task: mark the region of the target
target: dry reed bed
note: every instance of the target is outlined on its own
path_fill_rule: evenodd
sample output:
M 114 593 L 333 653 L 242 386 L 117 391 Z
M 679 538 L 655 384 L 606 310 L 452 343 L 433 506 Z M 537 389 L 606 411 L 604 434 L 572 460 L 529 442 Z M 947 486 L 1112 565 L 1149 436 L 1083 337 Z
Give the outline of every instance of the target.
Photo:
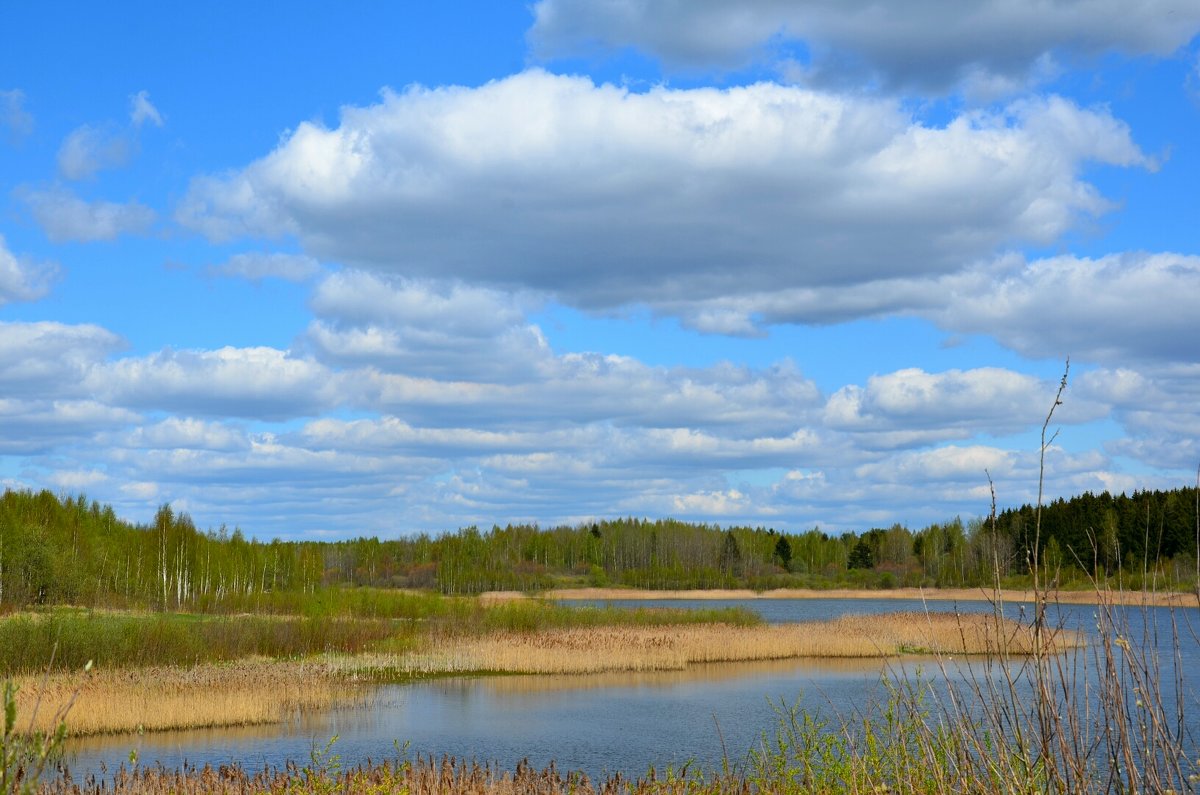
M 72 735 L 275 723 L 299 711 L 326 709 L 352 697 L 355 689 L 333 673 L 332 667 L 324 663 L 249 659 L 230 664 L 204 664 L 189 668 L 167 667 L 94 671 L 86 675 L 68 674 L 24 678 L 17 696 L 19 728 L 26 730 L 32 715 L 32 730 L 43 731 L 53 726 L 57 712 L 75 695 L 66 723 Z
M 344 660 L 358 673 L 385 678 L 390 670 L 418 674 L 490 672 L 540 674 L 588 674 L 605 672 L 680 670 L 691 664 L 801 658 L 874 658 L 908 654 L 1027 654 L 1032 648 L 1032 633 L 1019 623 L 981 614 L 899 612 L 874 616 L 847 616 L 832 621 L 759 626 L 701 625 L 664 627 L 646 626 L 571 628 L 528 633 L 504 632 L 477 638 L 447 638 L 420 651 L 403 655 L 362 655 Z M 1063 648 L 1077 643 L 1075 636 L 1059 636 L 1055 642 Z

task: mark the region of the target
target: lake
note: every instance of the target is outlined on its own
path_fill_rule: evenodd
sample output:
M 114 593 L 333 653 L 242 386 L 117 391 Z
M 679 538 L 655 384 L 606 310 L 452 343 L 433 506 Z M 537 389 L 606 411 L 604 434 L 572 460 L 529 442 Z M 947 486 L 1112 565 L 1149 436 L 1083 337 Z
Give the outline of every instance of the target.
M 629 777 L 690 763 L 709 769 L 719 767 L 724 757 L 736 764 L 778 724 L 777 710 L 796 704 L 824 716 L 852 715 L 885 695 L 884 676 L 937 677 L 942 672 L 933 660 L 907 660 L 902 664 L 879 660 L 827 661 L 798 660 L 696 666 L 685 671 L 587 676 L 522 676 L 455 678 L 376 688 L 358 704 L 268 727 L 173 732 L 73 741 L 65 759 L 75 778 L 126 762 L 133 750 L 142 765 L 225 764 L 236 761 L 249 769 L 295 761 L 304 764 L 336 735 L 330 751 L 345 765 L 396 758 L 402 748 L 409 757 L 449 755 L 512 767 L 523 758 L 542 768 L 554 760 L 560 770 L 581 770 L 594 777 L 619 772 Z M 603 602 L 620 606 L 745 606 L 773 623 L 826 619 L 848 614 L 874 614 L 905 609 L 970 612 L 991 611 L 988 603 L 885 600 L 767 600 Z M 1130 639 L 1149 638 L 1163 659 L 1165 695 L 1174 696 L 1170 619 L 1177 620 L 1182 640 L 1179 662 L 1187 715 L 1200 736 L 1200 651 L 1196 609 L 1130 609 Z M 1053 605 L 1048 620 L 1094 633 L 1096 608 L 1089 606 Z M 951 678 L 981 676 L 979 662 L 951 661 L 945 671 Z M 1005 609 L 1013 618 L 1029 608 L 1010 603 Z

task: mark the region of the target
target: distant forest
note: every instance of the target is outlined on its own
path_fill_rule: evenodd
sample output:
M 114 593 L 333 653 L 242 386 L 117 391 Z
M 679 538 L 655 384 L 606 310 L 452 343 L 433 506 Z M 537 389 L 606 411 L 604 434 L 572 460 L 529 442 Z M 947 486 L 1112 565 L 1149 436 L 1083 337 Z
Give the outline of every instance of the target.
M 625 518 L 565 527 L 505 526 L 385 540 L 366 538 L 336 542 L 265 542 L 246 538 L 240 530 L 197 530 L 189 517 L 163 505 L 149 526 L 118 519 L 112 508 L 79 497 L 7 490 L 0 499 L 0 610 L 43 604 L 142 607 L 220 612 L 255 608 L 264 594 L 310 594 L 326 587 L 430 588 L 448 594 L 470 594 L 490 590 L 535 591 L 557 586 L 618 585 L 655 589 L 712 588 L 974 586 L 1000 581 L 1013 587 L 1027 583 L 1035 542 L 1035 509 L 1028 505 L 1000 512 L 995 522 L 954 520 L 914 530 L 898 525 L 832 535 L 818 529 L 797 531 Z M 1133 588 L 1196 588 L 1198 538 L 1195 488 L 1117 495 L 1090 493 L 1044 505 L 1038 556 L 1062 586 L 1084 585 L 1094 578 Z

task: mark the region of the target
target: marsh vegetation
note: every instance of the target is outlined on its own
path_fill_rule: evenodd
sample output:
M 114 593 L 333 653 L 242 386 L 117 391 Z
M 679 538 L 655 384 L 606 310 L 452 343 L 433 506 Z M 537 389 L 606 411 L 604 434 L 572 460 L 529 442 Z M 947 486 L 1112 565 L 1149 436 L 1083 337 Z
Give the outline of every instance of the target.
M 818 702 L 777 702 L 775 722 L 746 755 L 727 756 L 725 764 L 694 764 L 589 778 L 582 772 L 527 763 L 504 765 L 486 762 L 487 750 L 477 760 L 410 755 L 383 744 L 377 761 L 340 764 L 337 743 L 277 768 L 203 767 L 180 770 L 140 766 L 95 783 L 98 791 L 132 793 L 195 792 L 262 792 L 559 793 L 877 793 L 1058 793 L 1195 791 L 1195 743 L 1182 710 L 1194 701 L 1176 702 L 1167 683 L 1177 670 L 1160 654 L 1176 641 L 1139 646 L 1139 620 L 1149 614 L 1140 609 L 1101 605 L 1094 612 L 1098 625 L 1085 646 L 1063 647 L 1041 653 L 1010 654 L 1002 648 L 968 661 L 936 653 L 921 658 L 921 668 L 898 664 L 885 675 L 883 695 L 852 710 L 821 709 Z M 1154 609 L 1152 627 L 1164 628 L 1175 611 Z M 69 792 L 76 782 L 50 781 L 47 791 Z M 1183 665 L 1195 660 L 1194 651 L 1181 647 Z
M 513 768 L 423 757 L 380 763 L 329 764 L 337 753 L 336 744 L 315 762 L 252 770 L 238 768 L 173 770 L 138 767 L 94 783 L 97 788 L 126 793 L 335 791 L 484 792 L 876 792 L 1114 792 L 1185 791 L 1193 785 L 1191 725 L 1167 686 L 1175 671 L 1163 645 L 1141 646 L 1136 620 L 1141 610 L 1102 603 L 1093 608 L 1098 625 L 1085 644 L 1050 621 L 1039 634 L 1029 622 L 998 621 L 999 613 L 949 614 L 915 613 L 845 619 L 820 625 L 768 627 L 741 619 L 724 624 L 694 647 L 728 659 L 730 647 L 748 649 L 747 656 L 785 656 L 803 651 L 798 642 L 846 655 L 919 653 L 923 674 L 903 665 L 890 669 L 885 697 L 846 714 L 779 702 L 776 726 L 745 756 L 734 756 L 727 766 L 698 765 L 626 778 L 588 780 L 580 774 L 525 765 Z M 527 600 L 494 604 L 524 628 L 482 628 L 454 635 L 446 626 L 405 652 L 325 654 L 303 659 L 228 663 L 91 673 L 85 681 L 113 700 L 98 702 L 92 713 L 104 714 L 136 701 L 143 684 L 187 702 L 188 678 L 197 701 L 209 700 L 218 689 L 235 695 L 222 709 L 265 696 L 267 716 L 285 702 L 269 700 L 272 690 L 293 698 L 291 709 L 320 708 L 331 699 L 353 698 L 354 682 L 384 682 L 406 670 L 411 676 L 436 670 L 427 654 L 445 654 L 465 670 L 502 671 L 506 646 L 523 648 L 511 658 L 514 670 L 579 670 L 574 660 L 626 656 L 636 664 L 688 665 L 685 652 L 714 627 L 706 623 L 654 623 L 681 614 L 644 610 L 624 626 L 535 626 L 528 615 L 560 615 L 553 606 Z M 63 698 L 74 696 L 80 675 L 66 672 L 48 680 Z M 977 628 L 978 657 L 962 658 L 973 627 Z M 48 791 L 68 792 L 75 782 L 60 778 L 47 782 Z M 1158 607 L 1153 628 L 1171 631 L 1161 620 L 1176 613 Z M 83 687 L 71 712 L 88 710 Z M 294 687 L 300 680 L 319 685 L 310 693 Z M 1182 646 L 1180 661 L 1192 661 L 1195 654 Z M 42 701 L 42 710 L 55 705 L 53 696 Z M 761 634 L 763 647 L 750 642 Z
M 302 628 L 303 619 L 207 619 L 63 614 L 24 618 L 12 624 L 24 632 L 36 630 L 70 638 L 67 657 L 79 651 L 72 645 L 120 631 L 132 640 L 105 651 L 105 663 L 82 676 L 71 663 L 54 673 L 39 673 L 34 663 L 26 662 L 16 705 L 25 714 L 41 703 L 41 718 L 30 723 L 32 730 L 52 730 L 52 716 L 69 701 L 74 701 L 68 726 L 73 735 L 274 722 L 298 711 L 327 708 L 354 696 L 364 685 L 407 681 L 434 676 L 489 673 L 567 674 L 675 670 L 699 663 L 814 658 L 877 658 L 904 655 L 1030 653 L 1034 638 L 1026 626 L 980 614 L 900 613 L 785 625 L 765 625 L 740 610 L 685 611 L 652 609 L 572 608 L 537 602 L 516 602 L 481 608 L 499 614 L 472 626 L 399 624 L 401 635 L 387 635 L 388 623 L 372 619 L 359 629 L 351 619 L 337 621 L 339 645 L 314 648 L 310 642 L 325 626 Z M 234 642 L 225 637 L 246 620 L 246 636 Z M 1079 642 L 1070 632 L 1054 640 L 1065 649 Z M 88 631 L 72 636 L 69 631 L 81 621 Z M 139 647 L 148 638 L 159 645 Z M 223 641 L 205 647 L 210 637 Z

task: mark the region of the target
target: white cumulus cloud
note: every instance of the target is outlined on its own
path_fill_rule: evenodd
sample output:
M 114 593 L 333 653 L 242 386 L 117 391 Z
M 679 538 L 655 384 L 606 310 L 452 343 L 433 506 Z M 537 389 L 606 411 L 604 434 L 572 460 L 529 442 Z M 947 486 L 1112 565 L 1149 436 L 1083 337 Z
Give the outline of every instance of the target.
M 152 449 L 196 449 L 226 451 L 249 449 L 250 443 L 245 431 L 224 423 L 201 420 L 189 417 L 172 416 L 152 424 L 138 426 L 121 437 L 118 441 L 126 447 Z
M 117 335 L 95 325 L 70 325 L 51 321 L 33 322 L 0 322 L 0 392 L 7 397 L 25 397 L 51 399 L 83 396 L 89 394 L 83 382 L 92 368 L 124 345 Z
M 1196 296 L 1200 294 L 1200 257 L 1192 255 L 1130 252 L 1092 259 L 1068 255 L 1026 262 L 1018 257 L 1001 263 L 1001 269 L 987 273 L 969 271 L 944 281 L 939 292 L 945 303 L 928 315 L 953 330 L 990 334 L 1007 347 L 1031 357 L 1060 357 L 1066 354 L 1084 360 L 1111 365 L 1196 361 L 1195 339 L 1200 339 L 1200 314 L 1196 310 Z
M 939 128 L 914 121 L 895 103 L 766 84 L 720 90 L 655 88 L 644 94 L 533 70 L 475 88 L 410 89 L 367 108 L 346 108 L 337 129 L 302 123 L 274 152 L 232 175 L 196 179 L 176 214 L 181 222 L 215 237 L 294 235 L 316 256 L 417 278 L 445 278 L 548 293 L 577 306 L 597 308 L 643 303 L 680 311 L 696 302 L 768 292 L 852 286 L 884 279 L 947 273 L 1010 244 L 1051 243 L 1085 217 L 1105 212 L 1111 205 L 1079 174 L 1086 162 L 1147 166 L 1125 125 L 1102 109 L 1085 109 L 1059 98 L 1014 103 L 999 113 L 967 112 Z M 739 330 L 737 317 L 715 315 L 706 321 L 715 330 Z
M 442 281 L 397 279 L 361 271 L 342 271 L 320 282 L 310 302 L 318 317 L 308 328 L 305 340 L 322 361 L 344 365 L 371 365 L 385 371 L 409 375 L 508 382 L 528 379 L 553 355 L 539 329 L 525 321 L 522 300 L 495 290 Z
M 215 350 L 168 350 L 142 357 L 124 358 L 93 369 L 89 374 L 88 387 L 115 405 L 201 415 L 276 420 L 316 414 L 339 404 L 336 377 L 321 365 L 276 349 L 264 347 L 244 348 L 225 347 Z
M 672 506 L 675 512 L 688 516 L 714 516 L 745 515 L 750 507 L 749 496 L 736 489 L 694 493 L 674 496 Z
M 825 423 L 831 428 L 863 435 L 858 442 L 869 448 L 905 447 L 923 445 L 939 440 L 968 438 L 982 432 L 999 435 L 1026 429 L 1036 422 L 1044 404 L 1052 398 L 1056 385 L 1011 370 L 989 367 L 931 373 L 916 367 L 869 377 L 865 386 L 847 385 L 830 396 L 825 408 Z M 1075 421 L 1087 421 L 1103 415 L 1103 408 L 1085 400 L 1074 399 L 1070 410 Z

